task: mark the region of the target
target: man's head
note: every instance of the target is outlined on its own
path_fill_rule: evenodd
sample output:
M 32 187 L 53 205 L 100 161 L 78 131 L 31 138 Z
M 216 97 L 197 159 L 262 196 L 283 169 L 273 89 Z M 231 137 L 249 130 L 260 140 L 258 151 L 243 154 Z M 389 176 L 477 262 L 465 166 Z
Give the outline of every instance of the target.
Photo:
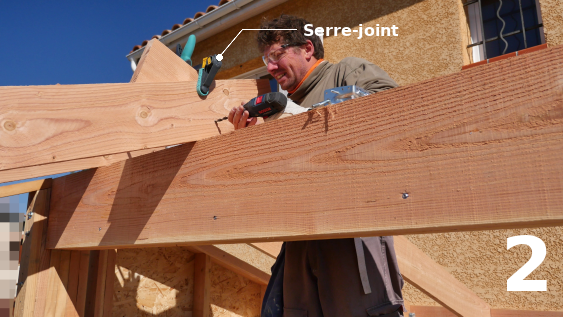
M 257 38 L 259 48 L 262 53 L 267 64 L 268 71 L 278 82 L 283 90 L 294 90 L 299 83 L 303 79 L 310 68 L 320 59 L 324 57 L 324 49 L 321 41 L 319 37 L 313 34 L 312 36 L 305 36 L 304 26 L 309 23 L 304 19 L 293 16 L 286 15 L 283 15 L 271 21 L 264 21 L 261 26 L 261 29 L 297 29 L 296 31 L 282 30 L 263 30 L 259 31 Z

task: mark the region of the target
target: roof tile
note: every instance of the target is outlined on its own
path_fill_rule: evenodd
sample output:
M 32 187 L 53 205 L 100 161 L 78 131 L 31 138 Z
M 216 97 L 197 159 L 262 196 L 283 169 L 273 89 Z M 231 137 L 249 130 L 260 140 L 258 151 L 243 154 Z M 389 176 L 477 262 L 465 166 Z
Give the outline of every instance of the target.
M 222 6 L 234 0 L 220 0 L 219 5 L 210 5 L 206 10 L 206 12 L 197 12 L 192 19 L 189 17 L 184 20 L 182 24 L 174 24 L 170 30 L 165 30 L 159 35 L 155 35 L 150 39 L 159 39 L 164 36 L 169 34 L 179 29 L 184 25 L 188 24 L 212 11 L 213 11 Z M 139 49 L 143 47 L 147 44 L 149 40 L 145 40 L 139 45 L 134 46 L 130 54 Z

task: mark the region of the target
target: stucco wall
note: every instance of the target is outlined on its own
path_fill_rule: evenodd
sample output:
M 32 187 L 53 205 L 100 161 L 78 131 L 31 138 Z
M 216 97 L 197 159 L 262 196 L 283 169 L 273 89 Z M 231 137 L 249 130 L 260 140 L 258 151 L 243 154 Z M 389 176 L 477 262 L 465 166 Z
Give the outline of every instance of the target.
M 563 310 L 563 227 L 542 228 L 449 233 L 441 234 L 415 235 L 407 236 L 411 241 L 489 304 L 493 308 L 499 308 L 554 311 Z M 540 280 L 547 280 L 547 292 L 507 292 L 506 280 L 524 265 L 531 256 L 531 249 L 525 245 L 519 245 L 507 250 L 507 238 L 518 235 L 533 235 L 543 240 L 547 249 L 547 256 L 540 266 L 531 273 L 526 279 Z M 432 301 L 414 292 L 413 304 L 432 304 Z
M 559 45 L 563 44 L 563 1 L 559 0 L 539 0 L 541 9 L 542 16 L 544 27 L 544 32 L 546 36 L 546 41 L 549 46 Z
M 373 62 L 388 72 L 399 84 L 403 85 L 459 71 L 467 58 L 464 46 L 466 42 L 463 9 L 459 0 L 386 0 L 375 1 L 355 0 L 346 1 L 328 0 L 313 0 L 307 1 L 291 0 L 266 12 L 261 16 L 256 16 L 228 30 L 197 44 L 193 59 L 198 62 L 205 56 L 221 52 L 242 28 L 257 28 L 263 16 L 272 18 L 284 13 L 305 17 L 316 26 L 327 27 L 351 27 L 357 29 L 360 23 L 365 27 L 388 26 L 397 25 L 398 29 L 398 37 L 365 37 L 358 39 L 354 36 L 347 37 L 339 36 L 325 37 L 325 58 L 331 62 L 337 62 L 348 56 L 361 57 Z M 252 31 L 244 31 L 224 54 L 223 70 L 232 69 L 260 56 L 254 40 L 256 33 Z

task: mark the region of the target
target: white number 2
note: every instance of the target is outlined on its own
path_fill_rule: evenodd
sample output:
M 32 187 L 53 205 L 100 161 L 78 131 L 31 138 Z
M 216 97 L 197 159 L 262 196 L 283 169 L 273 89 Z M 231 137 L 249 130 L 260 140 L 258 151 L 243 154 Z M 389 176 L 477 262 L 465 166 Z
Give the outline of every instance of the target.
M 507 280 L 507 291 L 547 291 L 547 280 L 523 280 L 542 263 L 546 256 L 546 247 L 543 241 L 535 236 L 527 235 L 520 235 L 507 238 L 507 250 L 517 245 L 524 244 L 528 245 L 532 250 L 532 255 L 529 261 L 523 266 Z

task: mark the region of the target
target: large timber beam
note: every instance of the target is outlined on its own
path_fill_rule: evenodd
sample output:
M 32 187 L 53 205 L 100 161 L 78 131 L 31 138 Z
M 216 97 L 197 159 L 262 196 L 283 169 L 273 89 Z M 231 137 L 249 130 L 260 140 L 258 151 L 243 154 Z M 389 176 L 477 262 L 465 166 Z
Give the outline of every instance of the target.
M 265 124 L 146 155 L 92 171 L 78 173 L 54 180 L 48 243 L 48 248 L 109 248 L 157 245 L 251 242 L 439 232 L 561 225 L 563 221 L 563 119 L 563 50 L 562 46 L 494 63 Z
M 6 87 L 0 87 L 0 172 L 7 172 L 0 182 L 12 180 L 19 175 L 16 169 L 27 168 L 20 174 L 33 177 L 45 175 L 30 175 L 29 166 L 43 166 L 34 170 L 40 174 L 42 170 L 53 173 L 47 164 L 58 163 L 58 167 L 68 164 L 68 168 L 58 169 L 57 172 L 74 171 L 77 164 L 71 161 L 190 142 L 232 131 L 232 125 L 224 122 L 215 125 L 214 120 L 226 115 L 231 108 L 262 93 L 268 92 L 270 88 L 267 80 L 226 80 L 216 82 L 212 92 L 205 98 L 200 98 L 196 92 L 196 81 L 165 83 L 141 83 Z

